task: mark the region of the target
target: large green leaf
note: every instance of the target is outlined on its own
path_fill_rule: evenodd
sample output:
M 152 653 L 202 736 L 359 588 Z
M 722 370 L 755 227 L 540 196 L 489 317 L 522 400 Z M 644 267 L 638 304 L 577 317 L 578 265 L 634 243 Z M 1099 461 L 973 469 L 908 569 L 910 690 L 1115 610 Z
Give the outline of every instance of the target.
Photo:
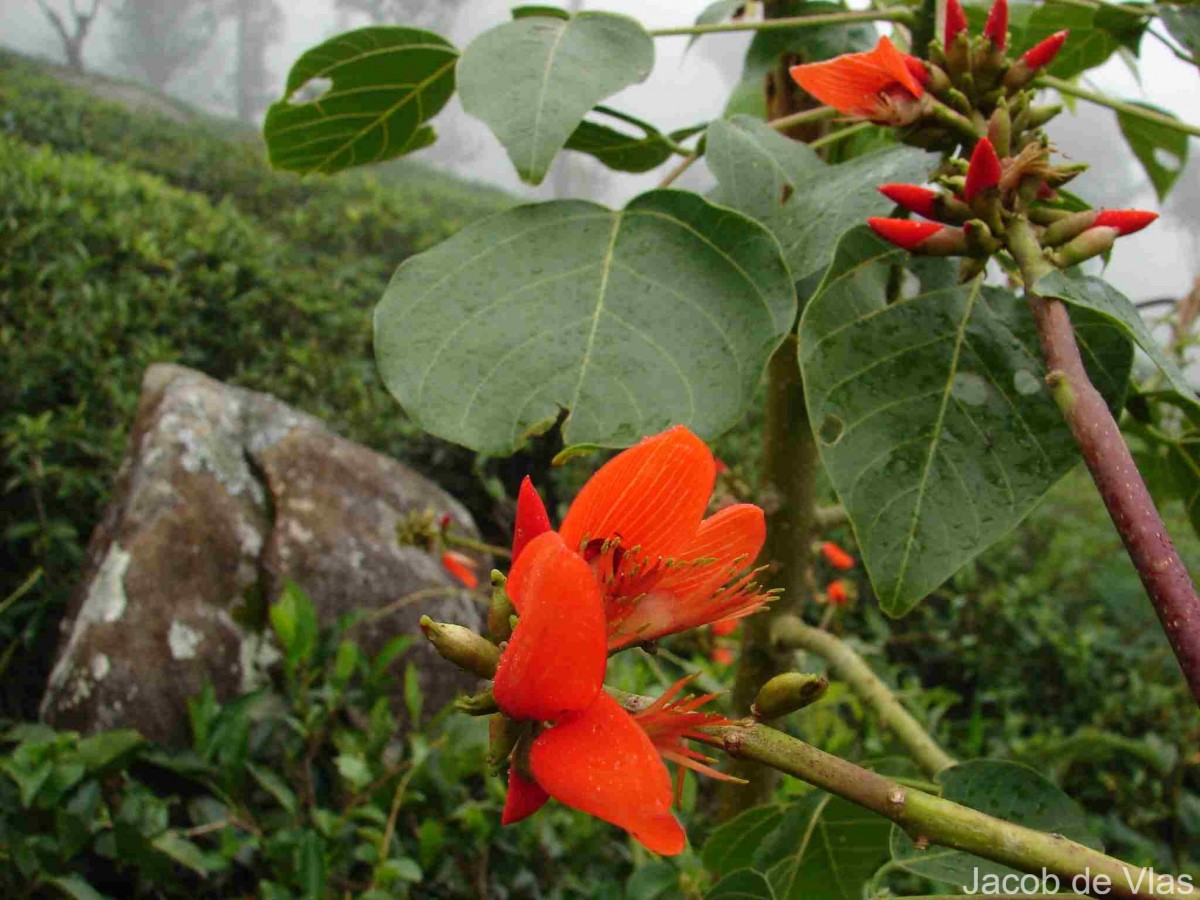
M 808 406 L 825 467 L 848 512 L 868 573 L 884 611 L 900 616 L 973 557 L 1016 526 L 1048 488 L 1077 461 L 1075 445 L 1046 389 L 1037 336 L 1028 310 L 1010 292 L 978 284 L 938 288 L 888 304 L 888 287 L 893 265 L 904 263 L 907 255 L 862 228 L 844 237 L 825 279 L 804 311 L 800 328 L 800 355 Z M 1094 316 L 1076 321 L 1094 381 L 1111 403 L 1122 397 L 1131 361 L 1131 348 L 1121 333 Z
M 784 249 L 785 257 L 797 281 L 827 266 L 840 237 L 872 215 L 887 214 L 893 204 L 877 192 L 877 185 L 890 182 L 923 182 L 937 158 L 915 148 L 899 147 L 873 153 L 836 166 L 827 165 L 810 147 L 784 137 L 764 123 L 743 115 L 711 123 L 707 137 L 707 161 L 719 184 L 714 198 L 761 221 L 774 232 Z
M 990 760 L 974 760 L 946 769 L 938 775 L 945 799 L 1039 831 L 1060 835 L 1095 849 L 1102 849 L 1100 842 L 1088 825 L 1083 809 L 1035 770 L 1016 763 Z M 989 875 L 1021 874 L 1009 867 L 962 852 L 940 847 L 918 850 L 911 839 L 900 828 L 892 827 L 891 848 L 893 860 L 903 868 L 929 879 L 970 887 L 976 879 Z
M 756 856 L 765 838 L 776 830 L 783 816 L 783 809 L 774 803 L 751 808 L 713 830 L 703 847 L 702 857 L 706 870 L 719 875 L 728 874 L 743 868 L 752 867 Z
M 616 211 L 583 201 L 558 201 L 521 207 L 481 221 L 399 267 L 376 311 L 376 353 L 386 385 L 418 424 L 432 433 L 483 452 L 507 455 L 568 410 L 563 434 L 568 444 L 626 445 L 675 423 L 683 423 L 709 438 L 729 427 L 750 401 L 767 360 L 793 325 L 796 300 L 791 278 L 771 233 L 748 218 L 683 191 L 652 191 Z
M 1132 338 L 1162 372 L 1176 391 L 1193 404 L 1200 404 L 1186 377 L 1157 342 L 1132 302 L 1103 279 L 1080 275 L 1074 272 L 1053 272 L 1037 281 L 1034 288 L 1040 295 L 1057 298 L 1079 309 L 1089 310 L 1106 318 Z
M 769 880 L 779 900 L 862 900 L 864 886 L 888 857 L 888 841 L 891 825 L 889 821 L 847 801 L 822 793 L 803 799 L 786 818 L 780 830 L 789 833 L 789 852 L 769 869 Z
M 1188 158 L 1189 139 L 1187 135 L 1166 125 L 1119 111 L 1117 118 L 1123 135 L 1150 178 L 1160 201 L 1165 198 L 1186 165 Z M 1148 108 L 1163 115 L 1175 118 L 1171 113 L 1148 104 L 1134 104 Z
M 351 167 L 393 159 L 434 142 L 434 130 L 425 123 L 439 112 L 454 92 L 457 49 L 439 35 L 423 30 L 395 27 L 370 27 L 342 34 L 304 53 L 290 71 L 284 97 L 269 108 L 263 128 L 271 163 L 278 169 L 329 174 Z M 303 100 L 297 95 L 306 86 L 328 79 L 330 88 L 315 99 Z
M 499 26 L 480 35 L 468 46 L 458 66 L 459 89 L 464 110 L 485 122 L 504 146 L 521 179 L 536 185 L 544 179 L 553 159 L 579 125 L 587 112 L 601 100 L 647 77 L 654 64 L 653 41 L 636 20 L 615 14 L 584 12 L 567 19 L 552 17 L 526 17 Z
M 1189 5 L 1179 4 L 1163 4 L 1155 7 L 1170 34 L 1190 52 L 1195 60 L 1200 60 L 1200 5 L 1194 3 Z

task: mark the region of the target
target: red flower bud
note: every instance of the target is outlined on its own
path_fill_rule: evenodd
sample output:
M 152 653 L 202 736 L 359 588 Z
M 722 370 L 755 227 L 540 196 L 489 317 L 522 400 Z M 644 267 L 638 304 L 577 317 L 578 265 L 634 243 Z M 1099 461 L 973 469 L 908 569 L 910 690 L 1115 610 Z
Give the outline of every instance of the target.
M 932 222 L 925 222 L 877 217 L 871 217 L 866 221 L 872 230 L 882 238 L 907 250 L 914 251 L 925 241 L 943 229 L 942 225 Z
M 965 199 L 969 202 L 982 192 L 998 184 L 1002 173 L 1000 161 L 989 139 L 981 138 L 977 143 L 971 157 L 966 177 L 964 193 Z
M 821 553 L 824 559 L 833 567 L 840 570 L 848 570 L 854 567 L 855 561 L 853 557 L 835 543 L 826 541 L 821 544 Z
M 1037 70 L 1049 65 L 1061 49 L 1068 36 L 1069 31 L 1063 30 L 1051 35 L 1027 51 L 1020 59 L 1030 70 Z
M 896 204 L 910 211 L 927 218 L 935 218 L 935 202 L 939 196 L 938 192 L 921 186 L 905 184 L 886 184 L 877 187 L 881 193 Z
M 1006 46 L 1009 16 L 1008 0 L 995 0 L 988 16 L 984 30 L 985 35 L 997 49 L 1004 50 Z
M 968 26 L 967 18 L 959 0 L 947 0 L 946 9 L 944 44 L 948 49 L 956 37 L 967 30 Z
M 1158 218 L 1158 214 L 1154 212 L 1128 209 L 1130 210 L 1100 210 L 1091 227 L 1108 227 L 1115 228 L 1121 237 L 1142 230 Z
M 454 551 L 448 551 L 442 554 L 441 562 L 446 571 L 462 584 L 469 589 L 475 589 L 478 585 L 478 579 L 475 572 L 476 562 L 464 554 Z
M 839 579 L 834 581 L 827 585 L 826 592 L 826 600 L 830 605 L 839 606 L 843 606 L 847 604 L 849 600 L 849 591 L 845 582 Z
M 711 626 L 713 634 L 717 636 L 724 637 L 728 636 L 734 633 L 741 624 L 740 619 L 727 619 L 716 622 Z

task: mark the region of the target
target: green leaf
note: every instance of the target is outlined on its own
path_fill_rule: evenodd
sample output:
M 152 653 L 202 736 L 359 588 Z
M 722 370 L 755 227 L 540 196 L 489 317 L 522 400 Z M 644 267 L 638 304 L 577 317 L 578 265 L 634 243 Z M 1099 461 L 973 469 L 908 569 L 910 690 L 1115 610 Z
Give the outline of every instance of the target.
M 938 775 L 945 799 L 1042 832 L 1057 834 L 1095 849 L 1102 849 L 1100 841 L 1090 828 L 1082 808 L 1036 771 L 1016 763 L 990 760 L 975 760 L 954 766 Z M 958 885 L 972 885 L 977 876 L 1021 874 L 1010 868 L 963 852 L 940 847 L 917 850 L 911 839 L 899 827 L 894 827 L 891 836 L 892 859 L 904 869 L 930 879 Z
M 541 184 L 557 152 L 562 149 L 589 110 L 601 100 L 646 78 L 654 64 L 654 43 L 638 22 L 628 17 L 606 13 L 584 12 L 565 20 L 557 17 L 526 17 L 488 30 L 467 47 L 458 66 L 459 89 L 464 110 L 487 124 L 506 149 L 520 177 L 531 184 Z
M 744 0 L 717 0 L 708 5 L 699 15 L 695 21 L 695 25 L 699 26 L 717 24 L 732 18 L 736 12 L 744 6 Z M 685 48 L 685 54 L 690 50 L 692 46 L 702 35 L 698 34 L 691 35 Z
M 776 895 L 767 879 L 760 873 L 750 869 L 741 869 L 724 877 L 705 894 L 705 900 L 775 900 Z
M 294 793 L 282 776 L 272 770 L 247 762 L 245 766 L 260 787 L 273 797 L 287 813 L 294 814 L 297 808 L 297 800 Z
M 178 863 L 202 876 L 221 866 L 220 857 L 207 854 L 196 844 L 173 831 L 166 831 L 154 838 L 151 842 L 154 848 Z
M 305 662 L 311 657 L 316 648 L 318 636 L 318 626 L 315 610 L 310 599 L 296 584 L 287 581 L 279 599 L 270 607 L 269 616 L 277 637 L 284 650 L 288 663 L 293 665 Z
M 701 126 L 673 133 L 670 140 L 651 125 L 624 114 L 615 114 L 603 107 L 597 107 L 596 112 L 611 115 L 642 130 L 642 135 L 633 135 L 591 120 L 583 120 L 567 142 L 564 148 L 590 154 L 612 170 L 638 173 L 652 170 L 670 159 L 674 152 L 671 141 L 683 139 L 705 129 Z
M 1200 5 L 1164 4 L 1155 7 L 1168 31 L 1196 60 L 1200 60 Z
M 1160 201 L 1164 200 L 1187 163 L 1189 140 L 1187 135 L 1166 125 L 1119 111 L 1117 117 L 1123 136 L 1149 176 Z M 1141 106 L 1172 118 L 1177 118 L 1168 111 L 1143 103 L 1134 102 L 1133 105 Z
M 297 873 L 304 892 L 305 900 L 319 900 L 325 896 L 325 863 L 321 841 L 317 833 L 305 830 L 300 837 L 297 848 Z
M 107 895 L 102 894 L 96 890 L 81 876 L 72 874 L 61 876 L 45 878 L 46 883 L 58 889 L 62 894 L 75 900 L 108 900 Z
M 827 267 L 840 237 L 868 216 L 886 214 L 893 205 L 877 191 L 877 185 L 890 182 L 923 182 L 936 161 L 935 156 L 913 148 L 897 147 L 873 153 L 836 166 L 827 165 L 810 147 L 784 137 L 764 123 L 743 115 L 711 123 L 707 137 L 707 161 L 719 185 L 713 198 L 759 220 L 777 235 L 794 278 L 798 281 Z
M 457 49 L 434 32 L 398 27 L 369 27 L 338 36 L 304 53 L 290 71 L 284 97 L 269 107 L 263 127 L 271 164 L 279 169 L 329 174 L 353 167 L 392 159 L 433 143 L 435 133 L 425 123 L 441 110 L 454 92 Z M 296 94 L 307 85 L 330 80 L 330 88 L 316 99 L 306 100 Z
M 764 839 L 777 828 L 782 818 L 783 810 L 774 804 L 754 807 L 715 828 L 703 846 L 702 857 L 706 869 L 715 874 L 724 875 L 752 865 L 756 852 Z
M 468 226 L 452 238 L 400 265 L 375 313 L 375 350 L 384 382 L 416 424 L 435 435 L 489 454 L 510 455 L 531 435 L 546 430 L 565 409 L 564 443 L 624 446 L 675 423 L 684 423 L 706 438 L 715 437 L 736 420 L 752 398 L 767 359 L 789 331 L 795 314 L 795 293 L 776 241 L 759 224 L 684 191 L 651 191 L 617 211 L 583 201 L 560 201 L 519 207 Z
M 900 616 L 973 557 L 1008 532 L 1078 460 L 1075 444 L 1045 386 L 1038 339 L 1025 305 L 1008 291 L 972 285 L 937 289 L 887 303 L 891 266 L 903 264 L 908 255 L 861 228 L 843 238 L 832 266 L 804 312 L 800 327 L 800 358 L 809 410 L 823 463 L 848 512 L 869 575 L 884 612 Z M 1112 404 L 1122 397 L 1131 362 L 1131 347 L 1118 331 L 1091 317 L 1077 323 L 1095 384 Z
M 81 740 L 78 746 L 79 755 L 88 772 L 96 772 L 104 769 L 117 762 L 144 743 L 144 738 L 135 731 L 126 729 L 103 732 Z
M 659 860 L 637 868 L 626 882 L 625 891 L 625 900 L 654 900 L 667 892 L 678 888 L 680 881 L 680 871 L 673 865 L 663 860 Z
M 768 874 L 771 885 L 780 900 L 862 900 L 866 884 L 888 857 L 888 838 L 892 826 L 890 822 L 847 801 L 824 794 L 817 794 L 800 802 L 796 808 L 805 827 L 792 843 L 793 852 L 772 866 Z
M 518 19 L 532 17 L 552 17 L 566 20 L 570 18 L 570 13 L 562 8 L 548 5 L 527 5 L 515 7 L 511 11 L 512 19 Z
M 1195 406 L 1200 403 L 1185 376 L 1157 342 L 1132 302 L 1103 279 L 1064 272 L 1054 272 L 1039 279 L 1035 285 L 1036 292 L 1044 296 L 1057 298 L 1079 309 L 1089 310 L 1103 316 L 1127 334 L 1146 354 L 1163 373 L 1175 391 Z
M 417 670 L 414 662 L 409 662 L 406 667 L 404 681 L 404 696 L 406 709 L 409 717 L 409 722 L 415 727 L 420 722 L 423 704 L 423 696 Z

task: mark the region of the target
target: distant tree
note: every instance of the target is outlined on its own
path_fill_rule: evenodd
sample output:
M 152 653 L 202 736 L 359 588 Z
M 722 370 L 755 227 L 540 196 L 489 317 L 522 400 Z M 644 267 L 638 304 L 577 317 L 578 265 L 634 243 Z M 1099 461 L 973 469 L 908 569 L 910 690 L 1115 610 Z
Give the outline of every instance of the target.
M 116 12 L 118 24 L 118 59 L 137 71 L 151 84 L 160 87 L 168 83 L 177 72 L 195 62 L 212 41 L 217 25 L 217 11 L 213 0 L 124 0 Z
M 83 45 L 86 40 L 97 15 L 104 4 L 105 0 L 92 0 L 86 7 L 78 5 L 75 0 L 69 0 L 67 13 L 63 13 L 53 7 L 45 0 L 36 0 L 39 6 L 53 26 L 63 44 L 67 65 L 74 71 L 82 73 L 84 69 L 82 55 Z
M 237 115 L 243 121 L 254 123 L 272 97 L 271 75 L 267 62 L 267 52 L 270 45 L 281 38 L 280 28 L 285 20 L 283 9 L 277 0 L 226 0 L 218 9 L 220 15 L 232 17 L 236 25 L 236 67 L 233 73 Z
M 341 11 L 364 14 L 374 24 L 407 24 L 420 25 L 433 28 L 446 26 L 466 0 L 335 0 L 335 8 Z

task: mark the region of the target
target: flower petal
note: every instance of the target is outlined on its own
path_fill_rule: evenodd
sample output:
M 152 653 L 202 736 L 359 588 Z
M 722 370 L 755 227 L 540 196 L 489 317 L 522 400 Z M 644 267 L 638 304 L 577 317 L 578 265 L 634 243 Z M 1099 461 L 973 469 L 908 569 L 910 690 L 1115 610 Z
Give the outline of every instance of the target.
M 539 810 L 550 797 L 538 784 L 523 777 L 514 766 L 509 769 L 508 789 L 502 816 L 502 825 L 509 825 L 521 821 Z
M 551 530 L 551 524 L 544 504 L 530 478 L 526 476 L 522 482 L 518 493 L 512 549 L 512 559 L 514 563 L 531 540 L 544 532 Z
M 735 580 L 735 576 L 751 567 L 765 540 L 765 518 L 762 510 L 751 504 L 736 504 L 720 511 L 702 522 L 695 536 L 678 557 L 682 563 L 673 567 L 646 592 L 628 602 L 610 603 L 607 610 L 610 650 L 639 641 L 647 641 L 725 619 L 735 619 L 755 612 L 768 598 L 745 578 Z M 734 589 L 725 589 L 732 582 Z
M 521 615 L 513 635 L 500 658 L 492 691 L 499 708 L 514 719 L 554 720 L 567 713 L 588 708 L 600 691 L 606 669 L 607 649 L 603 599 L 591 569 L 578 554 L 570 551 L 556 532 L 548 532 L 530 541 L 510 574 L 509 589 L 515 600 L 519 596 Z
M 467 588 L 474 590 L 478 585 L 478 578 L 474 570 L 477 563 L 470 557 L 456 551 L 447 551 L 442 554 L 441 562 L 446 571 Z
M 715 465 L 709 448 L 685 426 L 675 426 L 622 452 L 603 466 L 587 483 L 572 504 L 559 531 L 568 546 L 578 551 L 585 539 L 607 539 L 618 535 L 626 551 L 638 546 L 643 559 L 674 558 L 696 534 L 715 482 Z
M 613 698 L 601 691 L 589 709 L 566 718 L 537 737 L 530 750 L 530 763 L 535 779 L 551 796 L 563 803 L 623 828 L 650 849 L 668 856 L 682 851 L 687 838 L 681 827 L 670 813 L 672 790 L 669 772 L 647 734 Z
M 792 67 L 790 73 L 800 86 L 814 97 L 846 114 L 868 118 L 879 112 L 879 95 L 886 89 L 894 85 L 903 86 L 914 98 L 923 95 L 924 89 L 902 53 L 886 37 L 881 37 L 876 47 L 870 52 L 843 55 L 830 60 Z

